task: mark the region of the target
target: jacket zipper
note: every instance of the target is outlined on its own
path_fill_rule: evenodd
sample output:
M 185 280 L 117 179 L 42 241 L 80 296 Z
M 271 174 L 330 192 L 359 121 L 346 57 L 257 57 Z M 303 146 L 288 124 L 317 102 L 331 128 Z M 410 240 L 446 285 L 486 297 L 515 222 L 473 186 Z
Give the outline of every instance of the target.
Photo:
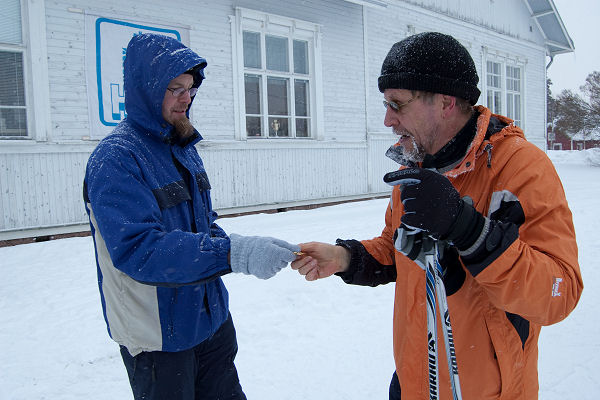
M 489 143 L 485 145 L 484 151 L 488 153 L 487 158 L 487 167 L 490 168 L 491 168 L 492 157 L 492 153 L 493 145 L 490 143 Z

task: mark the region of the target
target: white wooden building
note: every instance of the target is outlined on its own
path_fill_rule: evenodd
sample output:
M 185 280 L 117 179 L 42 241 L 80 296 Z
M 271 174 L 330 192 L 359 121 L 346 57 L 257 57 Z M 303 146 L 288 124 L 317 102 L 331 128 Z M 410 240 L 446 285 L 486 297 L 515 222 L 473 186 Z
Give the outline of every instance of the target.
M 482 95 L 479 102 L 515 119 L 532 142 L 545 149 L 545 94 L 546 68 L 553 56 L 575 49 L 551 0 L 221 0 L 182 0 L 176 3 L 159 0 L 3 0 L 0 27 L 0 240 L 87 230 L 87 220 L 82 199 L 82 181 L 87 158 L 98 142 L 124 115 L 122 104 L 122 52 L 130 36 L 139 31 L 155 31 L 176 36 L 207 60 L 206 78 L 192 108 L 192 120 L 205 139 L 198 147 L 212 181 L 214 206 L 222 214 L 366 198 L 389 193 L 390 189 L 381 181 L 384 173 L 397 167 L 383 155 L 394 139 L 392 132 L 383 125 L 384 111 L 377 85 L 381 64 L 391 45 L 412 33 L 438 31 L 453 35 L 468 48 L 477 65 Z

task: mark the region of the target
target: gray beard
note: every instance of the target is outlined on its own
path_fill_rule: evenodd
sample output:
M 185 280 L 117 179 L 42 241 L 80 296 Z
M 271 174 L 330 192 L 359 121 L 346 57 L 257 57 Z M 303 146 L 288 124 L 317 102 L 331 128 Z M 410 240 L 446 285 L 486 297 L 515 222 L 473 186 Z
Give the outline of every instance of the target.
M 416 163 L 424 161 L 426 155 L 426 151 L 422 146 L 418 144 L 412 136 L 409 136 L 411 141 L 412 141 L 412 145 L 410 149 L 408 149 L 403 146 L 398 146 L 396 151 L 401 154 L 402 159 L 408 162 L 417 164 Z M 394 129 L 394 133 L 401 136 L 403 132 L 399 132 Z
M 193 134 L 194 130 L 193 126 L 188 118 L 180 118 L 182 119 L 177 119 L 174 124 L 174 127 L 175 133 L 179 138 L 184 139 L 188 138 L 189 137 Z
M 401 145 L 401 151 L 403 154 L 405 159 L 412 162 L 416 163 L 424 161 L 426 153 L 422 146 L 418 145 L 414 139 L 415 138 L 411 138 L 413 144 L 411 149 L 407 149 Z

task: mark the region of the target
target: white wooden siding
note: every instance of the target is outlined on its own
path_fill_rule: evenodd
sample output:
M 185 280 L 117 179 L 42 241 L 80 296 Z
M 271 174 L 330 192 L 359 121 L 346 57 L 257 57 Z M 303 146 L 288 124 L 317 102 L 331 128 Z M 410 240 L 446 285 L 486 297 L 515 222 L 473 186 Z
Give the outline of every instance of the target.
M 383 134 L 369 134 L 368 147 L 368 158 L 370 175 L 369 179 L 370 191 L 372 193 L 391 193 L 391 187 L 382 181 L 385 173 L 398 169 L 398 164 L 385 156 L 385 154 L 389 147 L 397 141 L 397 137 L 390 132 Z
M 82 197 L 82 184 L 85 166 L 90 153 L 71 152 L 55 147 L 55 151 L 36 153 L 31 153 L 24 151 L 12 154 L 0 153 L 0 180 L 2 188 L 0 195 L 0 210 L 2 217 L 0 221 L 0 233 L 20 229 L 26 229 L 77 224 L 85 222 L 86 215 Z
M 46 1 L 46 16 L 48 64 L 48 70 L 51 112 L 52 140 L 59 141 L 81 140 L 89 134 L 89 125 L 87 101 L 87 92 L 85 75 L 84 14 L 67 11 L 73 4 L 64 2 L 52 2 Z
M 229 147 L 201 146 L 200 153 L 211 181 L 213 204 L 215 208 L 220 209 L 287 203 L 303 200 L 315 200 L 364 194 L 368 192 L 367 161 L 366 146 L 335 146 L 323 148 L 303 148 L 285 147 L 274 149 L 265 147 L 241 150 L 235 150 Z
M 434 12 L 439 15 L 447 16 L 458 21 L 462 21 L 483 27 L 487 30 L 493 31 L 534 43 L 542 43 L 543 39 L 528 11 L 526 4 L 523 0 L 407 0 L 400 2 L 389 2 L 407 9 L 413 6 Z M 403 5 L 397 3 L 404 3 Z

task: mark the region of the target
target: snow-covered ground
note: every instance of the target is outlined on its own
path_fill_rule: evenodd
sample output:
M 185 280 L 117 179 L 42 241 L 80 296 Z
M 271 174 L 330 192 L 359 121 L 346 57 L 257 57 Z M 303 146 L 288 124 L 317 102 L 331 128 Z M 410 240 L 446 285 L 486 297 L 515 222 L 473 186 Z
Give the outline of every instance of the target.
M 391 333 L 393 285 L 371 288 L 346 285 L 337 277 L 309 283 L 289 268 L 267 281 L 231 274 L 224 278 L 230 292 L 231 308 L 238 334 L 239 348 L 237 363 L 242 384 L 249 399 L 344 400 L 387 399 L 388 384 L 393 370 Z M 91 237 L 85 237 L 0 248 L 0 400 L 69 399 L 113 400 L 131 398 L 129 384 L 116 344 L 109 339 L 101 313 Z M 539 362 L 541 400 L 598 399 L 600 388 L 597 360 L 600 353 L 600 269 L 596 263 L 600 258 L 599 229 L 600 223 L 600 151 L 572 152 L 549 152 L 560 174 L 574 216 L 585 288 L 579 305 L 564 322 L 542 329 Z M 276 236 L 295 243 L 313 240 L 332 242 L 337 238 L 370 238 L 380 233 L 387 200 L 372 200 L 310 210 L 221 219 L 219 223 L 227 232 Z M 597 160 L 594 167 L 588 159 Z

